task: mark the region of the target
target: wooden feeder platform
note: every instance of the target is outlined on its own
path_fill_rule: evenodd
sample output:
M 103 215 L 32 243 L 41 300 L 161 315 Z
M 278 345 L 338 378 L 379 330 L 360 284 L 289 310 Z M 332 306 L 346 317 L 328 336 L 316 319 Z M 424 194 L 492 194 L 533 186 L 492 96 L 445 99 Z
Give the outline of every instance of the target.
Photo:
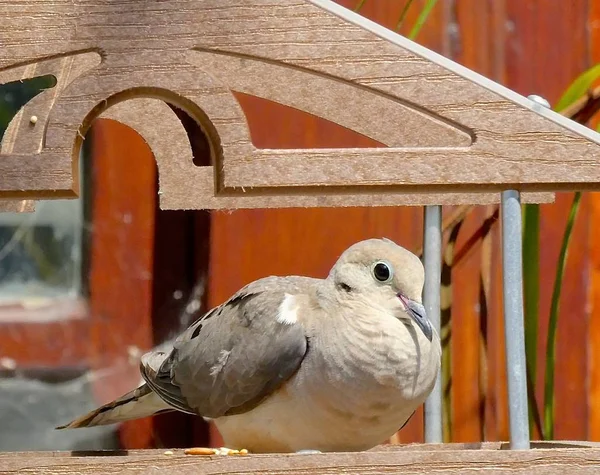
M 430 444 L 382 445 L 366 452 L 350 453 L 253 455 L 239 456 L 186 456 L 181 449 L 166 450 L 67 452 L 16 452 L 0 454 L 0 474 L 104 474 L 145 475 L 166 473 L 175 475 L 232 474 L 371 474 L 422 474 L 455 475 L 479 472 L 494 474 L 552 475 L 581 474 L 598 474 L 600 470 L 600 444 L 567 441 L 563 442 L 532 442 L 532 449 L 524 451 L 508 451 L 508 443 L 496 442 L 456 444 Z

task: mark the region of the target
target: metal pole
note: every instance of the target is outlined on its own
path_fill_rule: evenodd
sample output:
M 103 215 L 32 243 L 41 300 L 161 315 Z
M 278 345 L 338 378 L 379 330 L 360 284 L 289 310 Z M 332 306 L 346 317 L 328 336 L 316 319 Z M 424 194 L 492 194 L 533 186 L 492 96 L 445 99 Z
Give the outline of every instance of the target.
M 522 217 L 519 191 L 510 190 L 502 192 L 502 247 L 504 320 L 509 409 L 510 441 L 510 449 L 530 449 L 530 443 L 526 373 L 526 363 L 524 329 L 522 258 Z
M 442 246 L 442 232 L 441 228 L 442 214 L 442 206 L 426 206 L 424 212 L 423 257 L 425 272 L 425 278 L 423 294 L 423 303 L 427 314 L 435 330 L 439 336 L 441 323 L 440 318 L 441 272 Z M 435 385 L 425 403 L 425 443 L 443 443 L 442 420 L 442 400 L 441 373 L 438 373 Z

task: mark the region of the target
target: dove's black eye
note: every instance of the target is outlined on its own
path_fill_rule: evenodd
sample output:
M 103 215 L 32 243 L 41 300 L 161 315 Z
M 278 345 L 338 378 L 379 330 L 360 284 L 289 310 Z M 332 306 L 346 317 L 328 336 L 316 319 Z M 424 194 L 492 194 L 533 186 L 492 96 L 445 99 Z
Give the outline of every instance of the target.
M 382 261 L 377 261 L 379 262 L 374 263 L 372 267 L 372 273 L 374 278 L 378 281 L 383 283 L 387 283 L 392 281 L 393 277 L 393 271 L 391 265 L 387 263 Z

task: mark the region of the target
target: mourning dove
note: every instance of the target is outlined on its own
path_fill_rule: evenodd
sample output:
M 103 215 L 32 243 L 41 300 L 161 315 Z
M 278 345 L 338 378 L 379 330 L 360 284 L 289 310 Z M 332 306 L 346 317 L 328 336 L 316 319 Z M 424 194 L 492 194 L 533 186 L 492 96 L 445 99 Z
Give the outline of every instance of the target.
M 325 279 L 295 276 L 262 278 L 245 286 L 224 303 L 202 316 L 176 339 L 170 351 L 151 351 L 142 357 L 140 367 L 145 383 L 128 394 L 62 427 L 73 428 L 110 424 L 173 410 L 199 415 L 215 423 L 227 446 L 232 449 L 246 449 L 252 452 L 363 451 L 382 443 L 402 427 L 432 390 L 440 365 L 441 348 L 439 338 L 426 316 L 421 300 L 424 277 L 424 267 L 415 255 L 387 239 L 369 239 L 353 245 L 342 254 Z

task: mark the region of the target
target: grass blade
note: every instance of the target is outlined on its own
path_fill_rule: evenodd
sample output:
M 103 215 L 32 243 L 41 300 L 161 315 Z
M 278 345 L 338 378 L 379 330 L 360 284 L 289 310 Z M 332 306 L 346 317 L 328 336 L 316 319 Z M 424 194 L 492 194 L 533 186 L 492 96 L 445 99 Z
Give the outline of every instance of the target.
M 531 379 L 528 371 L 526 377 L 527 381 L 528 403 L 531 409 L 532 413 L 533 425 L 538 431 L 542 440 L 547 440 L 544 429 L 536 398 L 535 397 L 535 385 Z
M 413 2 L 413 0 L 407 0 L 403 8 L 395 29 L 397 31 L 399 31 L 405 19 L 407 14 L 410 7 Z
M 530 390 L 534 391 L 536 378 L 538 330 L 539 322 L 539 297 L 540 293 L 539 276 L 539 264 L 540 224 L 540 210 L 538 204 L 525 204 L 523 208 L 523 240 L 522 244 L 523 260 L 523 280 L 525 327 L 525 345 L 528 379 L 530 383 Z M 538 409 L 532 406 L 535 402 L 535 391 L 528 398 L 529 406 L 529 418 L 530 430 L 533 431 L 535 421 L 534 416 Z
M 581 200 L 581 192 L 576 192 L 571 207 L 566 225 L 558 261 L 552 296 L 548 329 L 544 389 L 544 397 L 543 416 L 544 430 L 542 436 L 549 441 L 554 438 L 555 394 L 554 388 L 555 374 L 556 335 L 557 331 L 560 297 L 571 235 Z M 554 108 L 554 110 L 581 123 L 587 122 L 597 111 L 600 97 L 595 90 L 592 94 L 591 88 L 600 77 L 600 63 L 582 73 L 572 82 Z M 587 109 L 594 112 L 582 114 Z
M 422 28 L 432 10 L 436 4 L 438 0 L 428 0 L 419 15 L 415 23 L 409 33 L 408 38 L 414 40 Z
M 366 0 L 359 0 L 359 1 L 355 7 L 354 10 L 354 12 L 359 12 L 362 8 L 366 2 Z
M 554 409 L 555 397 L 554 388 L 556 341 L 556 337 L 561 290 L 568 253 L 569 244 L 575 220 L 579 207 L 581 199 L 581 192 L 576 192 L 571 207 L 566 225 L 558 261 L 557 268 L 552 296 L 547 338 L 547 342 L 544 396 L 544 434 L 547 440 L 552 440 L 554 436 Z

